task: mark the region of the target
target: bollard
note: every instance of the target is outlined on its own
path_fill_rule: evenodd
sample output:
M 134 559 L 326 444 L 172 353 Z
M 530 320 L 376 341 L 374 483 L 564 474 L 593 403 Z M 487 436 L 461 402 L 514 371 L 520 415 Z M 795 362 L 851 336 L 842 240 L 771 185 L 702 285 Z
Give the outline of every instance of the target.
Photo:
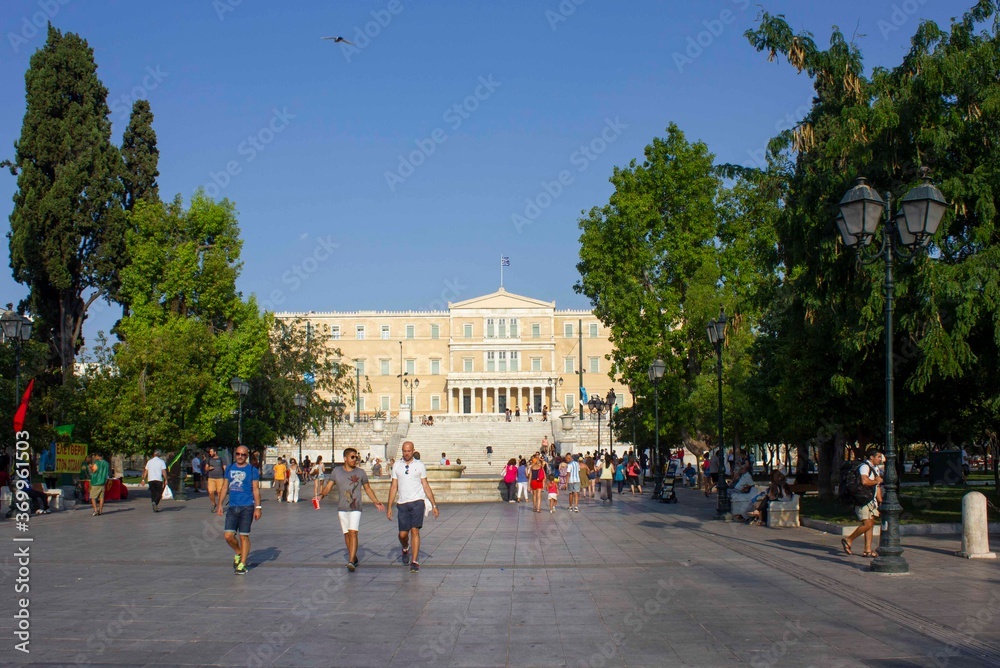
M 989 559 L 996 558 L 996 554 L 989 550 L 987 511 L 987 499 L 981 492 L 970 492 L 963 497 L 962 507 L 963 527 L 962 550 L 956 553 L 957 556 L 969 559 Z

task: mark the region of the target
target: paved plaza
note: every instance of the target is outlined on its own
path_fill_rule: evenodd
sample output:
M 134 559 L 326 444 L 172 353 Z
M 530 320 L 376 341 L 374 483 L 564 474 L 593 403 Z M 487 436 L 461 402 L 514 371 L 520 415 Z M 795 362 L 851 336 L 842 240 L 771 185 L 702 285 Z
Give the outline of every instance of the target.
M 959 537 L 905 537 L 909 576 L 878 576 L 865 571 L 867 559 L 842 555 L 838 538 L 809 529 L 769 529 L 711 521 L 715 502 L 691 490 L 679 490 L 680 503 L 666 505 L 624 494 L 609 507 L 587 499 L 579 512 L 533 513 L 526 504 L 441 504 L 441 518 L 424 523 L 420 573 L 412 574 L 400 563 L 395 524 L 366 504 L 361 527 L 360 568 L 349 574 L 334 503 L 315 511 L 308 502 L 280 505 L 265 492 L 264 517 L 253 526 L 250 574 L 234 576 L 231 550 L 223 543 L 221 518 L 211 515 L 205 494 L 186 502 L 164 502 L 165 511 L 152 513 L 147 495 L 134 491 L 128 501 L 109 503 L 99 518 L 86 507 L 31 518 L 29 531 L 19 533 L 13 520 L 0 520 L 2 599 L 3 664 L 143 666 L 834 666 L 1000 666 L 1000 563 L 951 557 L 960 546 Z M 25 608 L 30 614 L 30 655 L 17 650 L 18 613 Z M 29 546 L 29 593 L 18 593 L 18 550 Z

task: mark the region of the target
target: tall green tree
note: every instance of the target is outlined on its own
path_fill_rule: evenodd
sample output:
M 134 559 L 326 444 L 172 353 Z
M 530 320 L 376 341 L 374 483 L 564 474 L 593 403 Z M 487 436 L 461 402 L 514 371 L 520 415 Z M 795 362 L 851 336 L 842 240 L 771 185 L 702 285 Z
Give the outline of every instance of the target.
M 136 100 L 133 105 L 128 126 L 124 132 L 121 150 L 123 165 L 122 179 L 124 190 L 124 206 L 127 211 L 131 211 L 139 199 L 154 203 L 159 200 L 159 193 L 157 179 L 159 175 L 158 166 L 159 153 L 156 134 L 152 126 L 153 118 L 149 102 L 145 100 Z
M 75 357 L 82 342 L 82 327 L 91 303 L 107 295 L 109 286 L 119 267 L 124 249 L 121 172 L 121 158 L 112 142 L 106 89 L 98 78 L 92 49 L 77 34 L 61 32 L 49 24 L 46 45 L 32 56 L 25 79 L 27 107 L 12 169 L 19 176 L 8 238 L 13 279 L 28 286 L 27 309 L 34 315 L 39 338 L 52 343 L 53 366 L 59 369 L 64 383 L 73 375 Z

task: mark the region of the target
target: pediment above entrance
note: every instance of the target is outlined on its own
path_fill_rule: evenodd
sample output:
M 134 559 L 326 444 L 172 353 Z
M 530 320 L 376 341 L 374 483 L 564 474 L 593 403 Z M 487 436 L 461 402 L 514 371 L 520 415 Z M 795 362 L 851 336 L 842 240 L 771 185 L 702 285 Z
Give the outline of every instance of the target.
M 452 311 L 459 310 L 483 310 L 506 309 L 541 309 L 554 310 L 555 302 L 548 302 L 510 293 L 501 288 L 497 292 L 454 303 L 450 303 L 449 307 Z

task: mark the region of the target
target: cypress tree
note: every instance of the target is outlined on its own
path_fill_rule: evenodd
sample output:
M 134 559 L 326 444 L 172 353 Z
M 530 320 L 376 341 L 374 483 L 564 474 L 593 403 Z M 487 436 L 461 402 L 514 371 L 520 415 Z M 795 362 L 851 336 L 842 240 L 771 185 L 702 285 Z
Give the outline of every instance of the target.
M 159 152 L 156 143 L 156 134 L 152 127 L 153 117 L 148 100 L 136 100 L 133 105 L 129 123 L 124 133 L 121 151 L 124 167 L 122 178 L 124 189 L 124 203 L 126 211 L 131 211 L 138 199 L 155 202 L 159 199 L 157 180 Z
M 63 33 L 49 24 L 46 45 L 32 56 L 25 78 L 27 106 L 20 138 L 15 144 L 15 170 L 19 174 L 8 238 L 13 279 L 30 287 L 25 306 L 35 317 L 39 338 L 52 341 L 52 366 L 60 369 L 64 384 L 72 377 L 76 353 L 82 343 L 82 327 L 89 306 L 107 292 L 121 264 L 124 244 L 120 153 L 112 143 L 106 89 L 97 76 L 93 52 L 85 40 L 73 33 Z

